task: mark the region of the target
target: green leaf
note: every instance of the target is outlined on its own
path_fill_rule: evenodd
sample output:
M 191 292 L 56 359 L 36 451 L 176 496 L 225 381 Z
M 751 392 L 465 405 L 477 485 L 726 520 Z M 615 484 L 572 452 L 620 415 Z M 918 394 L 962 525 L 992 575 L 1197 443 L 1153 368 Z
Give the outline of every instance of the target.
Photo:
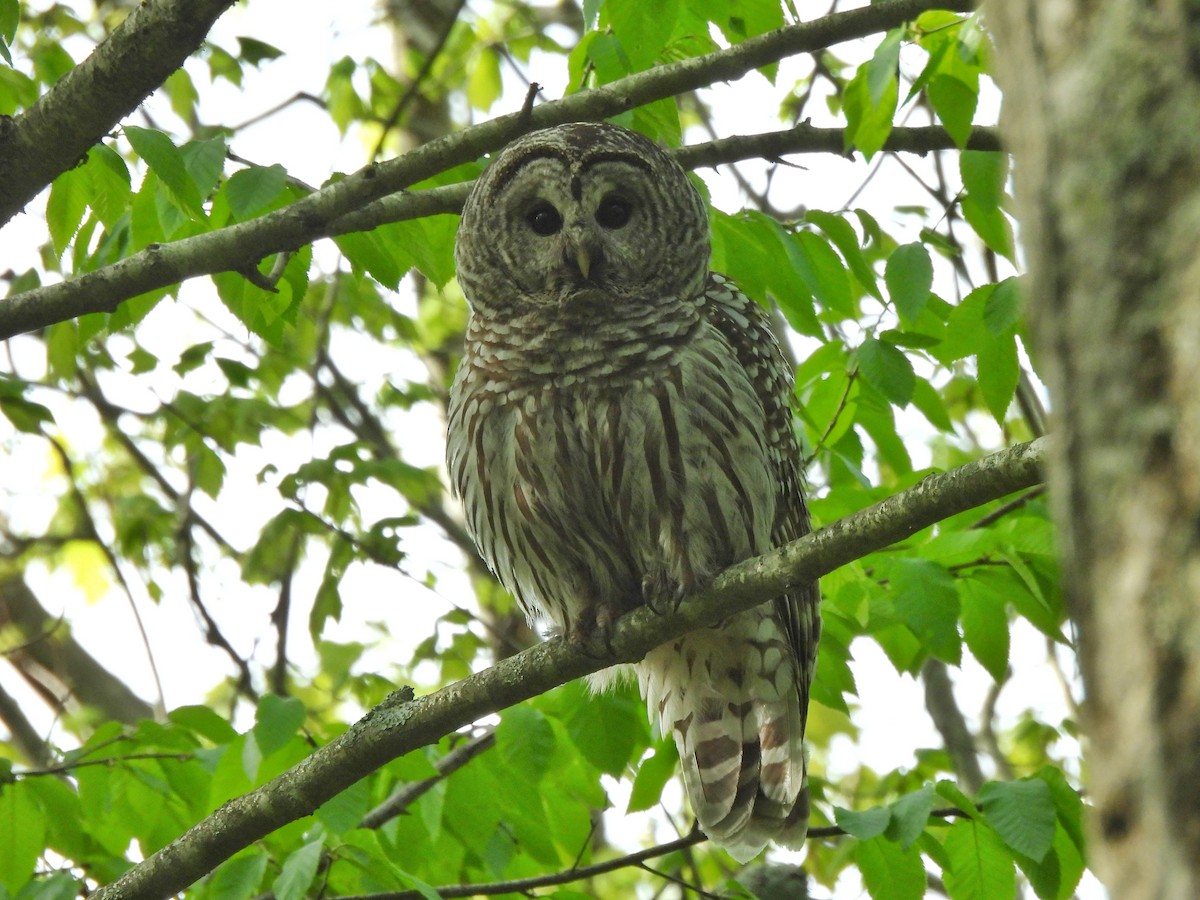
M 999 336 L 1014 330 L 1019 320 L 1021 303 L 1020 282 L 1016 277 L 1009 277 L 999 282 L 986 300 L 983 313 L 984 324 L 992 335 Z
M 844 216 L 833 214 L 819 210 L 808 210 L 805 215 L 805 220 L 817 226 L 829 239 L 841 254 L 855 277 L 863 288 L 878 299 L 882 299 L 875 274 L 865 257 L 853 227 Z
M 913 405 L 919 410 L 932 425 L 945 432 L 954 432 L 954 425 L 941 395 L 926 379 L 917 378 L 915 382 L 912 400 Z
M 897 80 L 894 74 L 887 82 L 877 99 L 873 99 L 870 81 L 870 60 L 860 67 L 844 92 L 843 105 L 847 120 L 845 135 L 845 146 L 847 150 L 858 148 L 868 160 L 882 148 L 891 132 L 898 96 Z
M 168 189 L 181 208 L 195 218 L 204 218 L 200 193 L 188 169 L 182 154 L 166 135 L 159 131 L 125 124 L 123 131 L 137 155 L 142 158 Z
M 935 656 L 956 666 L 961 660 L 961 642 L 957 628 L 960 610 L 960 602 L 956 581 L 944 567 L 933 562 L 917 558 L 897 560 L 892 570 L 890 586 L 896 614 Z
M 1009 163 L 1008 154 L 996 151 L 985 151 L 965 150 L 959 156 L 960 174 L 965 190 L 986 206 L 999 207 L 1003 198 Z
M 984 818 L 1012 849 L 1039 862 L 1043 860 L 1054 842 L 1056 813 L 1053 797 L 1049 785 L 1044 781 L 1035 777 L 1011 782 L 989 782 L 978 792 Z
M 80 167 L 62 172 L 52 183 L 46 211 L 46 219 L 55 251 L 61 256 L 78 229 L 92 194 L 92 185 L 84 169 Z
M 927 250 L 921 243 L 911 243 L 897 247 L 888 258 L 885 269 L 885 281 L 890 296 L 904 325 L 912 327 L 916 322 L 928 302 L 933 282 L 933 266 Z
M 368 780 L 362 779 L 343 790 L 317 808 L 315 815 L 331 834 L 341 835 L 359 826 L 370 807 L 371 795 L 371 786 Z
M 207 883 L 212 897 L 219 897 L 223 900 L 246 900 L 260 893 L 259 887 L 266 872 L 269 859 L 265 848 L 253 846 L 237 854 L 218 867 Z
M 45 846 L 45 823 L 42 809 L 33 795 L 22 782 L 0 784 L 0 884 L 14 896 L 32 877 L 37 861 Z
M 268 61 L 284 55 L 282 51 L 275 47 L 258 39 L 240 35 L 237 39 L 239 46 L 239 58 L 252 65 L 257 66 L 264 61 Z
M 989 248 L 1011 260 L 1014 258 L 1011 226 L 1002 211 L 1003 189 L 1007 174 L 1007 154 L 997 152 L 963 151 L 960 155 L 960 172 L 966 193 L 961 202 L 961 207 L 964 217 Z
M 1001 839 L 992 829 L 968 819 L 961 819 L 952 826 L 943 844 L 952 866 L 943 872 L 943 880 L 951 900 L 994 900 L 1014 897 L 1016 888 L 1013 860 Z
M 296 698 L 286 698 L 271 694 L 266 694 L 259 700 L 255 725 L 253 731 L 255 742 L 264 759 L 285 745 L 291 738 L 295 736 L 304 722 L 306 715 L 304 704 Z
M 535 782 L 548 771 L 555 752 L 556 741 L 553 729 L 546 717 L 540 710 L 528 705 L 517 705 L 505 711 L 496 730 L 496 747 L 500 756 L 509 767 L 524 772 Z
M 962 606 L 963 637 L 970 651 L 997 683 L 1003 682 L 1007 676 L 1010 642 L 1010 634 L 1004 597 L 997 593 L 991 583 L 980 579 L 964 578 L 959 584 Z
M 854 849 L 855 858 L 870 896 L 874 900 L 918 900 L 925 896 L 927 877 L 921 858 L 921 853 L 915 847 L 906 847 L 880 836 L 860 842 Z
M 287 182 L 287 172 L 281 165 L 276 164 L 268 167 L 253 167 L 237 172 L 230 177 L 222 189 L 234 218 L 240 221 L 251 218 L 264 210 L 279 197 Z
M 927 88 L 928 97 L 934 110 L 947 132 L 958 147 L 964 148 L 969 138 L 978 100 L 978 92 L 956 77 L 940 73 L 932 79 Z
M 999 424 L 1003 425 L 1006 413 L 1015 395 L 1019 377 L 1019 364 L 1015 335 L 1011 332 L 983 342 L 977 353 L 979 387 L 988 408 Z
M 891 819 L 891 810 L 886 807 L 875 807 L 870 809 L 859 811 L 850 810 L 835 806 L 834 811 L 836 824 L 846 832 L 854 837 L 864 841 L 869 840 L 883 834 Z
M 229 722 L 209 707 L 196 705 L 180 707 L 168 713 L 168 720 L 201 736 L 216 744 L 228 743 L 237 737 L 237 732 Z
M 898 406 L 905 406 L 912 398 L 916 378 L 911 363 L 904 353 L 888 343 L 868 337 L 856 351 L 859 368 L 864 378 L 892 403 Z
M 41 434 L 43 424 L 52 424 L 55 420 L 50 410 L 42 404 L 30 400 L 25 396 L 29 388 L 23 381 L 0 374 L 0 413 L 6 417 L 18 431 L 34 434 Z
M 668 739 L 660 741 L 656 750 L 640 764 L 634 780 L 626 812 L 630 813 L 649 809 L 659 803 L 664 786 L 674 773 L 678 759 L 678 754 L 673 740 Z
M 189 175 L 197 189 L 198 194 L 202 199 L 212 194 L 222 173 L 228 148 L 223 137 L 217 137 L 206 140 L 192 140 L 180 147 L 179 151 Z
M 272 889 L 277 900 L 302 900 L 315 879 L 324 844 L 323 838 L 304 844 L 301 848 L 290 854 L 283 864 L 281 874 L 273 880 Z
M 902 849 L 906 850 L 913 845 L 925 830 L 931 812 L 935 806 L 936 798 L 933 785 L 929 783 L 918 791 L 907 794 L 890 804 L 891 820 L 885 833 L 889 839 L 898 842 Z
M 121 217 L 128 215 L 133 194 L 131 189 L 130 172 L 120 154 L 105 144 L 96 144 L 88 153 L 88 164 L 84 167 L 91 182 L 91 196 L 89 203 L 106 228 L 112 228 Z
M 661 0 L 650 4 L 642 0 L 606 0 L 601 11 L 607 18 L 613 32 L 636 72 L 646 69 L 659 57 L 670 38 L 679 14 L 680 0 Z
M 566 716 L 565 721 L 570 736 L 585 758 L 600 770 L 612 776 L 624 772 L 638 746 L 645 746 L 648 728 L 644 704 L 628 688 L 589 697 Z
M 893 29 L 887 33 L 870 60 L 867 64 L 867 81 L 871 103 L 877 106 L 881 104 L 888 90 L 895 87 L 899 62 L 900 50 L 904 35 L 904 29 Z

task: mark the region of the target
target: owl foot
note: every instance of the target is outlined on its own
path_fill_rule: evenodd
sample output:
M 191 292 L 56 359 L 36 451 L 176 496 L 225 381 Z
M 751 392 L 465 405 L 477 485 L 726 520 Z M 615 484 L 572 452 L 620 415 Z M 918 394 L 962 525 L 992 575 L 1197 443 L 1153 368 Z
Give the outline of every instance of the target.
M 616 622 L 622 611 L 617 605 L 596 603 L 586 608 L 581 616 L 570 624 L 566 632 L 566 638 L 573 643 L 586 645 L 597 639 L 602 643 L 605 651 L 603 656 L 613 655 L 612 637 Z
M 680 604 L 687 595 L 691 593 L 691 589 L 669 577 L 665 572 L 659 571 L 645 575 L 642 582 L 642 591 L 644 603 L 654 612 L 659 615 L 677 610 Z

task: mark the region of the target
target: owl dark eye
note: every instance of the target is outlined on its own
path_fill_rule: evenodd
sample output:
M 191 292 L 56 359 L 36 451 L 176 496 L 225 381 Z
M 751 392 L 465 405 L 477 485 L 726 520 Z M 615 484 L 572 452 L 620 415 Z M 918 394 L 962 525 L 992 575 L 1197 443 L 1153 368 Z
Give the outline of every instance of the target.
M 619 229 L 626 225 L 630 219 L 632 208 L 630 203 L 618 197 L 608 197 L 603 200 L 597 210 L 595 217 L 597 222 L 603 227 L 609 229 Z
M 561 229 L 563 222 L 561 215 L 552 205 L 543 201 L 535 205 L 526 215 L 526 221 L 534 232 L 541 236 L 549 236 L 555 234 Z

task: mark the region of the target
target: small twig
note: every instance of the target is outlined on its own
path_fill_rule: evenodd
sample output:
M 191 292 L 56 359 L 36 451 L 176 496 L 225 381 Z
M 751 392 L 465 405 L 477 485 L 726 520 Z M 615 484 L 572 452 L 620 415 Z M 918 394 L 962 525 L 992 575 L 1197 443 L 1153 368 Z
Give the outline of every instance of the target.
M 435 763 L 436 775 L 421 781 L 409 783 L 399 788 L 386 800 L 363 817 L 360 828 L 375 829 L 403 813 L 421 796 L 438 783 L 495 745 L 495 730 L 490 728 L 483 733 L 449 752 Z

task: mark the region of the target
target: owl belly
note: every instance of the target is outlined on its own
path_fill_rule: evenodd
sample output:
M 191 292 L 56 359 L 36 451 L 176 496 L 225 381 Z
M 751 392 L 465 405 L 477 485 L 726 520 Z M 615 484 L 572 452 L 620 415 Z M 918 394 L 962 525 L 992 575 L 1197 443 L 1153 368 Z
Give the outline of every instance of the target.
M 599 379 L 552 383 L 518 396 L 497 394 L 462 448 L 451 448 L 451 473 L 465 500 L 471 527 L 487 562 L 532 617 L 548 619 L 569 634 L 585 634 L 647 600 L 678 597 L 702 585 L 725 566 L 768 549 L 776 495 L 762 432 L 763 410 L 745 373 L 717 336 L 695 340 L 689 352 L 615 382 Z

